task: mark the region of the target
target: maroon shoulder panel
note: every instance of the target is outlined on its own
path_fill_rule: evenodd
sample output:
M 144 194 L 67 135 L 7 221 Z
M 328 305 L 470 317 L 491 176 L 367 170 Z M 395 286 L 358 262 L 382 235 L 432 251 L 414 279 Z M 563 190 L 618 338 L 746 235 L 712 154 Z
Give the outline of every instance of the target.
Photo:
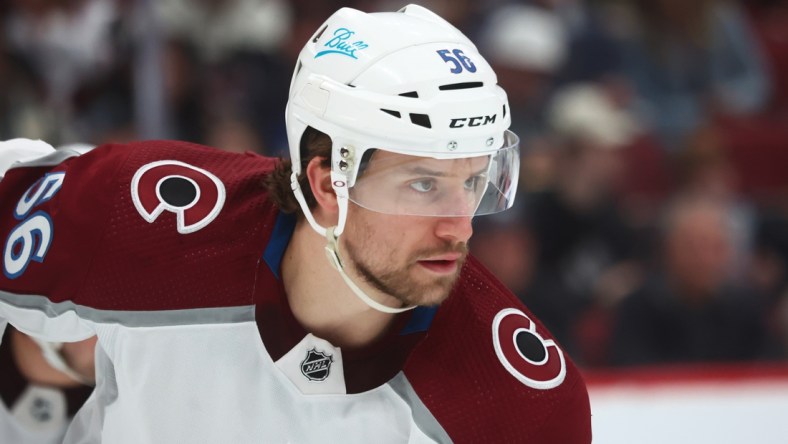
M 36 294 L 46 296 L 54 302 L 69 301 L 85 306 L 105 310 L 160 310 L 251 305 L 256 267 L 270 231 L 264 228 L 273 223 L 275 211 L 267 201 L 261 180 L 273 167 L 275 160 L 250 154 L 236 154 L 198 145 L 172 141 L 154 141 L 117 145 L 106 145 L 56 166 L 11 169 L 0 184 L 0 241 L 9 237 L 21 221 L 14 217 L 15 206 L 27 191 L 36 189 L 36 182 L 47 174 L 64 173 L 60 187 L 51 197 L 38 203 L 33 210 L 48 217 L 51 227 L 50 242 L 42 260 L 32 259 L 21 273 L 0 275 L 0 289 L 20 294 Z M 23 238 L 13 246 L 13 256 L 27 254 Z M 33 234 L 30 244 L 34 247 L 41 243 Z
M 472 256 L 466 264 L 454 293 L 438 310 L 426 338 L 413 353 L 405 367 L 405 373 L 417 394 L 455 442 L 591 443 L 590 405 L 585 384 L 576 367 L 541 323 Z

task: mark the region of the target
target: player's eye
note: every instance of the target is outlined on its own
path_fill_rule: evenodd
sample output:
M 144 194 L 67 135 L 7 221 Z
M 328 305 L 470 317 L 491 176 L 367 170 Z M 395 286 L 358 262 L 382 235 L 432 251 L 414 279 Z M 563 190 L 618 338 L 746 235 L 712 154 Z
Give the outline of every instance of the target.
M 421 193 L 426 193 L 433 190 L 435 183 L 435 179 L 424 179 L 416 181 L 410 183 L 409 186 L 414 190 Z
M 474 191 L 478 189 L 478 188 L 482 183 L 483 178 L 484 180 L 484 176 L 480 175 L 479 175 L 468 178 L 464 183 L 464 186 L 466 190 L 470 191 Z

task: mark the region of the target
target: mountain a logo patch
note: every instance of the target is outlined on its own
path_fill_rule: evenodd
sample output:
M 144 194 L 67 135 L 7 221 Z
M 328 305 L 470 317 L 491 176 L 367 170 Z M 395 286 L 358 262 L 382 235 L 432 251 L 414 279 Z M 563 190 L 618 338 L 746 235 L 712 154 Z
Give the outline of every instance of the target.
M 512 308 L 508 308 L 500 311 L 494 318 L 492 327 L 493 343 L 495 351 L 500 361 L 506 370 L 519 381 L 527 386 L 535 389 L 546 390 L 556 388 L 563 382 L 566 375 L 566 362 L 562 351 L 552 339 L 546 339 L 537 331 L 536 324 L 520 310 Z
M 314 348 L 307 351 L 307 356 L 301 363 L 301 373 L 310 381 L 323 381 L 329 376 L 331 363 L 333 362 L 332 356 L 318 351 Z
M 193 233 L 205 227 L 217 217 L 223 206 L 226 196 L 224 184 L 213 174 L 203 169 L 176 160 L 166 160 L 149 163 L 143 166 L 134 174 L 131 184 L 131 196 L 136 209 L 147 222 L 152 223 L 165 211 L 175 213 L 177 222 L 177 231 L 182 234 Z

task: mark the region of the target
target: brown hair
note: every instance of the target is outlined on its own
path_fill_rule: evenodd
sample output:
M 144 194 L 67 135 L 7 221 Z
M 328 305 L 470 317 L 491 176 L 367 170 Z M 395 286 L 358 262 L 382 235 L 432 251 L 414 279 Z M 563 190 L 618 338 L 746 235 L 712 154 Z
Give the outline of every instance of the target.
M 301 173 L 297 179 L 309 208 L 314 208 L 316 201 L 311 189 L 305 170 L 307 165 L 313 158 L 318 157 L 322 158 L 321 167 L 330 168 L 332 141 L 328 135 L 308 126 L 300 141 Z M 292 169 L 291 159 L 282 158 L 272 173 L 265 177 L 264 184 L 273 203 L 286 213 L 293 213 L 301 209 L 291 189 L 290 180 Z

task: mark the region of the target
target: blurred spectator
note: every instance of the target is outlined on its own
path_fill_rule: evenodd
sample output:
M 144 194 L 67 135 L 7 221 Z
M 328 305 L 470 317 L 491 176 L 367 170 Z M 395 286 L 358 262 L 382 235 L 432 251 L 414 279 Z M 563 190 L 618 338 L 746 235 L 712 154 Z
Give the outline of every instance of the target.
M 290 3 L 282 0 L 202 0 L 196 1 L 167 0 L 154 2 L 155 17 L 161 24 L 165 37 L 171 42 L 169 52 L 178 57 L 176 64 L 166 59 L 170 77 L 181 80 L 180 84 L 174 81 L 166 83 L 171 101 L 168 106 L 174 127 L 182 136 L 177 138 L 205 143 L 234 140 L 232 150 L 240 149 L 234 144 L 242 142 L 243 149 L 253 149 L 258 153 L 285 149 L 284 118 L 280 111 L 286 102 L 286 86 L 289 81 L 290 66 L 282 62 L 283 50 L 281 46 L 290 40 L 293 17 L 293 8 Z
M 13 55 L 2 46 L 2 41 L 0 41 L 0 85 L 4 85 L 0 90 L 0 139 L 4 140 L 22 135 L 34 138 L 45 138 L 51 135 L 52 128 L 47 125 L 47 111 L 43 103 L 43 84 L 33 69 L 21 59 Z
M 788 4 L 783 0 L 743 0 L 744 4 L 747 8 L 756 34 L 768 59 L 771 76 L 774 82 L 769 111 L 770 113 L 783 119 L 788 116 Z
M 630 110 L 617 103 L 612 95 L 603 86 L 590 83 L 579 83 L 565 86 L 554 97 L 550 107 L 550 122 L 552 130 L 563 139 L 568 140 L 579 141 L 603 149 L 613 150 L 627 146 L 642 130 L 640 124 Z
M 36 121 L 27 124 L 10 118 L 17 131 L 16 136 L 34 137 L 41 136 L 55 143 L 85 140 L 88 135 L 79 133 L 73 122 L 76 113 L 74 97 L 83 86 L 89 83 L 103 81 L 110 73 L 117 62 L 113 36 L 115 26 L 119 18 L 115 2 L 99 0 L 58 0 L 54 1 L 12 1 L 3 19 L 2 34 L 8 53 L 13 54 L 16 62 L 13 68 L 29 67 L 22 72 L 26 79 L 18 78 L 21 90 L 7 93 L 14 102 L 22 101 L 22 111 L 17 117 Z M 37 94 L 30 96 L 24 85 L 31 82 L 36 86 Z
M 627 223 L 640 228 L 651 222 L 662 200 L 669 191 L 670 174 L 668 161 L 651 134 L 639 118 L 629 97 L 622 94 L 618 84 L 605 80 L 594 83 L 567 84 L 556 92 L 550 107 L 550 127 L 563 146 L 579 145 L 586 146 L 591 160 L 597 166 L 589 166 L 581 176 L 565 180 L 565 182 L 574 181 L 575 195 L 585 194 L 588 201 L 607 200 L 618 208 Z
M 731 271 L 734 266 L 734 242 L 730 225 L 731 208 L 726 202 L 702 195 L 682 195 L 668 208 L 665 216 L 662 237 L 662 259 L 642 286 L 625 299 L 618 308 L 612 340 L 612 362 L 617 365 L 705 362 L 725 362 L 749 360 L 764 357 L 767 340 L 761 301 L 757 294 L 742 281 L 734 278 Z
M 535 242 L 529 229 L 516 218 L 509 219 L 505 218 L 486 217 L 474 220 L 474 236 L 471 241 L 470 248 L 474 256 L 481 260 L 512 292 L 522 298 L 526 297 L 528 288 L 532 283 L 536 267 Z
M 206 104 L 203 90 L 205 70 L 199 59 L 193 46 L 189 42 L 176 38 L 169 38 L 163 44 L 161 55 L 163 59 L 162 70 L 162 86 L 164 103 L 169 114 L 168 122 L 170 126 L 169 130 L 173 138 L 193 142 L 201 142 L 205 140 L 206 124 L 205 108 Z
M 532 137 L 539 136 L 544 132 L 544 110 L 549 97 L 550 88 L 559 69 L 565 61 L 567 55 L 568 35 L 564 25 L 554 13 L 539 7 L 516 4 L 510 4 L 495 10 L 485 22 L 480 32 L 480 47 L 482 52 L 495 69 L 500 84 L 507 91 L 512 118 L 512 130 L 520 136 L 526 146 Z
M 690 135 L 682 151 L 675 156 L 674 173 L 677 185 L 675 192 L 699 196 L 718 201 L 727 206 L 727 219 L 731 249 L 731 268 L 729 272 L 735 275 L 736 279 L 742 278 L 751 258 L 757 216 L 755 208 L 751 202 L 741 197 L 739 185 L 739 175 L 731 161 L 721 132 L 714 126 L 703 126 L 698 128 Z
M 544 189 L 531 189 L 519 197 L 522 214 L 532 233 L 537 253 L 537 268 L 530 286 L 520 297 L 545 323 L 576 359 L 587 364 L 602 359 L 593 353 L 585 354 L 587 337 L 576 330 L 577 325 L 598 307 L 603 309 L 616 303 L 638 280 L 638 268 L 634 260 L 637 256 L 637 246 L 633 230 L 619 206 L 618 197 L 623 177 L 622 153 L 639 133 L 639 125 L 627 110 L 619 108 L 600 85 L 581 84 L 568 87 L 557 93 L 547 115 L 555 135 L 553 149 L 544 149 L 551 157 L 553 176 Z M 598 318 L 583 328 L 605 329 L 606 318 Z M 524 162 L 528 169 L 531 153 L 525 153 Z
M 631 3 L 635 22 L 622 31 L 624 70 L 647 108 L 643 109 L 668 149 L 677 149 L 684 136 L 715 114 L 745 115 L 760 112 L 768 103 L 771 86 L 761 49 L 736 2 L 721 0 L 637 0 Z
M 69 102 L 70 96 L 80 84 L 108 70 L 113 61 L 113 56 L 110 35 L 113 23 L 117 20 L 117 12 L 113 2 L 101 0 L 60 0 L 56 1 L 13 1 L 14 7 L 3 27 L 9 46 L 28 60 L 45 82 L 49 106 L 65 106 Z
M 773 304 L 780 298 L 788 296 L 788 250 L 788 203 L 783 202 L 783 207 L 761 209 L 757 224 L 754 243 L 755 257 L 750 270 L 750 280 L 764 293 L 770 297 L 768 303 Z
M 290 37 L 291 12 L 288 2 L 281 0 L 158 0 L 153 3 L 156 16 L 161 22 L 167 36 L 190 42 L 197 50 L 200 58 L 209 63 L 220 61 L 238 52 L 249 52 L 272 53 L 277 52 L 281 44 Z
M 788 359 L 788 286 L 785 286 L 783 291 L 770 313 L 768 320 L 769 324 L 772 342 L 770 343 L 769 354 L 769 358 L 780 360 L 784 360 Z
M 619 77 L 621 69 L 621 58 L 619 49 L 616 42 L 607 25 L 609 11 L 599 2 L 590 2 L 583 0 L 527 0 L 525 3 L 541 8 L 553 14 L 559 21 L 566 32 L 567 40 L 567 55 L 557 74 L 557 80 L 559 84 L 582 82 L 597 82 L 614 77 Z
M 781 207 L 777 205 L 761 209 L 755 235 L 753 260 L 748 271 L 748 279 L 763 297 L 767 310 L 767 319 L 771 340 L 769 352 L 769 357 L 775 359 L 788 359 L 788 207 L 787 200 L 783 199 Z
M 279 58 L 266 54 L 250 52 L 238 52 L 222 63 L 205 69 L 201 92 L 205 105 L 204 115 L 210 129 L 216 123 L 236 120 L 241 124 L 234 127 L 240 130 L 254 132 L 250 136 L 258 140 L 256 144 L 258 153 L 280 154 L 287 151 L 286 135 L 284 129 L 284 115 L 281 111 L 287 102 L 287 86 L 289 81 L 290 67 L 286 67 Z M 238 137 L 247 137 L 239 134 Z
M 5 10 L 2 47 L 8 46 L 1 60 L 13 61 L 10 66 L 0 61 L 0 76 L 11 76 L 21 87 L 0 96 L 0 129 L 7 126 L 9 137 L 40 137 L 57 144 L 78 141 L 96 143 L 143 138 L 165 137 L 204 143 L 216 128 L 222 127 L 222 134 L 238 130 L 235 139 L 252 138 L 255 150 L 261 152 L 271 145 L 284 150 L 284 118 L 279 110 L 284 106 L 290 66 L 282 61 L 282 44 L 288 40 L 292 17 L 290 3 L 278 0 L 203 0 L 196 2 L 172 0 L 153 2 L 143 1 L 60 0 L 53 2 L 13 2 Z M 13 104 L 17 111 L 4 117 L 2 109 Z M 244 124 L 224 125 L 229 119 L 237 119 Z M 248 134 L 248 127 L 254 128 L 254 134 Z M 32 86 L 23 89 L 24 81 Z

